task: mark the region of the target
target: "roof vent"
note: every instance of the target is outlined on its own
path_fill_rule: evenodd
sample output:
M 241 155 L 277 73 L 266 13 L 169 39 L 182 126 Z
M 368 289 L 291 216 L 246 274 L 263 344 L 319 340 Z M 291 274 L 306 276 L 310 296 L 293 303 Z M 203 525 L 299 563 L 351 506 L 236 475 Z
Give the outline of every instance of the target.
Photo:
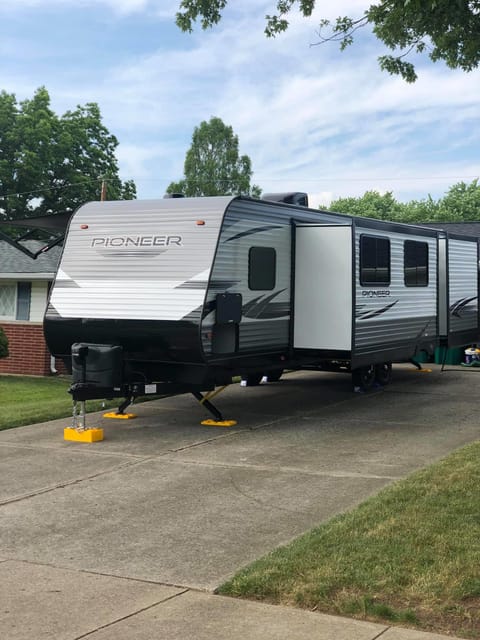
M 289 204 L 294 204 L 300 206 L 308 207 L 308 194 L 303 192 L 287 192 L 285 193 L 268 193 L 263 195 L 261 200 L 265 200 L 277 202 L 281 202 Z
M 183 198 L 185 197 L 184 194 L 180 193 L 166 193 L 163 197 L 164 199 L 175 198 Z

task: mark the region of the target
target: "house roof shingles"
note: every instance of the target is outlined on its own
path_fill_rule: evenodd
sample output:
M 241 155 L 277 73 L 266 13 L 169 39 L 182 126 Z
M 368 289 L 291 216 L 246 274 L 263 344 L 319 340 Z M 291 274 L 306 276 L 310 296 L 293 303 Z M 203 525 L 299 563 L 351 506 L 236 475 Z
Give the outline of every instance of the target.
M 459 223 L 451 222 L 436 222 L 414 223 L 418 226 L 428 227 L 445 231 L 449 233 L 469 236 L 480 237 L 480 221 L 478 222 L 463 222 Z
M 51 274 L 53 276 L 56 272 L 62 249 L 58 246 L 54 247 L 44 254 L 40 254 L 36 260 L 31 258 L 19 250 L 2 240 L 0 240 L 0 278 L 9 274 Z M 46 243 L 35 240 L 27 240 L 22 243 L 32 252 L 38 251 Z

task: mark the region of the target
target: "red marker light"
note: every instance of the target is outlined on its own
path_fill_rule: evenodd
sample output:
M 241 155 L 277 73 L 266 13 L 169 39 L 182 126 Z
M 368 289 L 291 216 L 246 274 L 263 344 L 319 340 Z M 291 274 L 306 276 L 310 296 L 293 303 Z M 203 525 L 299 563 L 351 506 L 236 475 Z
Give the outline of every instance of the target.
M 87 229 L 89 228 L 87 224 L 83 224 L 79 226 L 81 227 L 79 228 L 83 229 Z
M 201 226 L 205 225 L 205 221 L 203 220 L 197 220 L 196 223 L 196 225 Z

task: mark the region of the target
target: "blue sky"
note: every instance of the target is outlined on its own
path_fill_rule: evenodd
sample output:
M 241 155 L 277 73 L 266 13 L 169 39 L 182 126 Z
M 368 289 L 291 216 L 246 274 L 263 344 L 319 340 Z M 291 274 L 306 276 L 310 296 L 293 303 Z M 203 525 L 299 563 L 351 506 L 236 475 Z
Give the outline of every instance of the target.
M 360 0 L 322 0 L 315 15 L 308 20 L 292 13 L 290 30 L 273 40 L 263 37 L 264 15 L 273 12 L 275 0 L 231 0 L 222 22 L 213 30 L 184 34 L 176 27 L 174 18 L 180 0 L 0 0 L 0 88 L 16 95 L 19 100 L 31 97 L 38 86 L 47 86 L 54 110 L 61 113 L 87 102 L 98 102 L 107 128 L 121 141 L 117 151 L 122 179 L 135 179 L 139 198 L 162 197 L 169 182 L 182 178 L 184 160 L 195 125 L 217 115 L 238 134 L 241 152 L 251 156 L 255 181 L 265 192 L 298 190 L 309 192 L 312 204 L 328 204 L 332 198 L 363 195 L 366 190 L 391 191 L 398 200 L 438 198 L 455 182 L 475 179 L 480 174 L 480 70 L 467 74 L 419 58 L 417 65 L 418 81 L 412 86 L 379 70 L 376 59 L 386 49 L 364 29 L 353 46 L 342 53 L 334 43 L 313 46 L 320 17 L 361 14 L 366 4 Z

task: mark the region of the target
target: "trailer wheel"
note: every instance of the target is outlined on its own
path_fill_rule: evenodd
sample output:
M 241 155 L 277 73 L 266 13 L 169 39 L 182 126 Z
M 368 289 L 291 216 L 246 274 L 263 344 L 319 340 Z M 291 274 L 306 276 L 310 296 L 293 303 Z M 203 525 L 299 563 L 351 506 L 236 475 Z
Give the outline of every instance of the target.
M 282 375 L 284 370 L 282 369 L 273 369 L 266 372 L 266 376 L 267 376 L 269 382 L 275 382 L 279 381 Z
M 367 365 L 367 366 L 356 369 L 352 371 L 352 379 L 354 387 L 359 387 L 364 390 L 368 390 L 372 387 L 375 380 L 375 369 L 374 365 Z
M 246 382 L 247 386 L 258 386 L 263 378 L 263 374 L 261 373 L 251 373 L 246 375 L 244 379 Z
M 380 385 L 384 386 L 389 384 L 391 380 L 392 368 L 392 364 L 389 362 L 384 362 L 375 366 L 375 379 Z

